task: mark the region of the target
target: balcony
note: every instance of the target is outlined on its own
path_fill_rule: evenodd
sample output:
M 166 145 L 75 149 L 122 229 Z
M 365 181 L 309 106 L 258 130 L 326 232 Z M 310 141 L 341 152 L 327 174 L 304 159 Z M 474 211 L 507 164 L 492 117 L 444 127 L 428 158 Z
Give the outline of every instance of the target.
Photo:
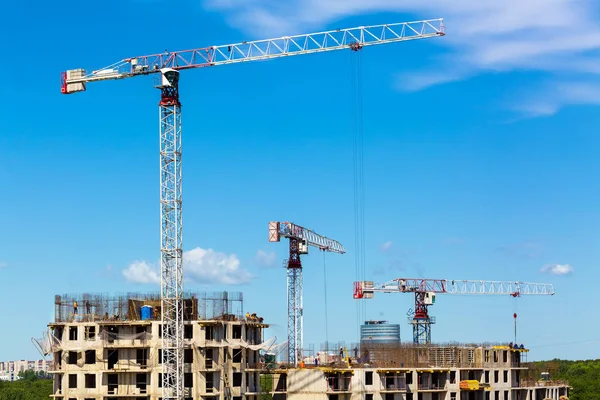
M 125 334 L 113 333 L 106 331 L 102 331 L 100 335 L 101 340 L 103 340 L 104 347 L 110 348 L 121 347 L 132 347 L 143 346 L 148 345 L 148 342 L 152 339 L 152 335 L 146 332 L 131 334 Z
M 419 383 L 418 386 L 418 390 L 430 390 L 434 391 L 435 390 L 445 390 L 447 389 L 445 383 L 441 383 L 433 382 L 431 383 Z
M 351 376 L 327 376 L 327 392 L 352 392 L 351 383 Z
M 407 387 L 406 380 L 404 376 L 384 376 L 381 378 L 382 392 L 401 391 L 405 391 Z
M 447 372 L 428 372 L 418 371 L 417 380 L 417 386 L 418 390 L 436 391 L 437 390 L 446 390 L 446 385 L 448 378 Z
M 112 368 L 108 369 L 108 364 L 109 363 L 105 362 L 105 368 L 107 371 L 120 372 L 137 372 L 135 371 L 144 372 L 147 370 L 148 366 L 146 363 L 142 364 L 138 363 L 134 360 L 122 359 L 113 364 Z

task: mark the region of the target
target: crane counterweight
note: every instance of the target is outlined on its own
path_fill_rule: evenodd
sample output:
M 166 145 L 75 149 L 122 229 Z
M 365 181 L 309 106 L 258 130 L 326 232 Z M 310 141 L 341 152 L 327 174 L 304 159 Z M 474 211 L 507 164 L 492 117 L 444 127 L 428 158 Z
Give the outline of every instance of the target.
M 74 69 L 61 73 L 61 93 L 65 94 L 69 94 L 84 91 L 86 90 L 86 82 L 75 82 L 75 80 L 83 78 L 86 76 L 85 69 Z M 67 83 L 71 81 L 73 83 Z

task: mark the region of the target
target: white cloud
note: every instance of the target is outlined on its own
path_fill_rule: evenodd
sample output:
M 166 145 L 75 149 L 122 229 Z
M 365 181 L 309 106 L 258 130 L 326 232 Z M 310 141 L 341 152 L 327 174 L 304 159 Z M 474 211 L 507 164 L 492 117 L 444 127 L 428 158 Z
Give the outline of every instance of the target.
M 144 261 L 135 261 L 129 265 L 123 272 L 124 277 L 129 281 L 139 283 L 160 283 L 160 276 L 155 267 L 151 267 L 149 264 Z
M 431 41 L 443 48 L 438 54 L 422 60 L 427 64 L 413 73 L 397 75 L 396 88 L 409 91 L 423 89 L 433 85 L 464 79 L 485 72 L 503 72 L 515 70 L 542 71 L 555 82 L 562 82 L 574 73 L 584 75 L 589 79 L 589 74 L 600 74 L 600 67 L 596 61 L 600 47 L 600 28 L 596 20 L 600 7 L 600 3 L 592 0 L 453 0 L 402 0 L 290 0 L 283 2 L 276 0 L 203 0 L 207 9 L 223 12 L 231 25 L 256 38 L 294 34 L 329 28 L 345 17 L 386 12 L 412 14 L 411 19 L 444 17 L 447 35 Z M 572 91 L 569 95 L 557 90 L 546 104 L 525 103 L 523 111 L 531 116 L 552 114 L 566 104 L 590 103 L 590 94 L 585 91 Z M 408 17 L 402 16 L 381 23 L 401 21 Z M 544 94 L 539 94 L 538 99 L 545 99 Z
M 258 250 L 257 252 L 256 259 L 257 264 L 264 267 L 271 267 L 275 265 L 276 263 L 276 256 L 275 252 L 266 252 L 262 250 Z
M 240 262 L 235 254 L 228 254 L 217 252 L 212 249 L 203 249 L 198 247 L 183 253 L 183 261 L 184 275 L 186 280 L 190 280 L 198 284 L 217 284 L 236 285 L 250 282 L 253 278 L 252 274 L 240 267 Z M 144 261 L 135 261 L 122 271 L 124 276 L 128 281 L 140 283 L 160 283 L 160 273 L 158 265 L 151 265 Z
M 381 251 L 387 252 L 386 251 L 390 250 L 393 244 L 392 241 L 387 241 L 380 246 Z
M 574 272 L 574 270 L 572 266 L 568 264 L 547 264 L 541 268 L 541 272 L 545 273 L 549 273 L 555 275 L 566 275 L 570 274 Z
M 240 261 L 234 253 L 229 255 L 210 249 L 206 250 L 198 247 L 184 253 L 184 272 L 186 277 L 189 277 L 200 284 L 216 283 L 234 285 L 246 283 L 251 281 L 254 277 L 247 271 L 240 268 Z
M 6 268 L 8 265 L 8 264 L 4 262 L 0 262 L 0 269 Z
M 600 83 L 577 81 L 566 81 L 561 83 L 551 82 L 547 83 L 535 91 L 535 95 L 525 95 L 520 103 L 517 103 L 514 108 L 523 112 L 527 116 L 534 117 L 552 115 L 562 108 L 568 105 L 600 105 Z

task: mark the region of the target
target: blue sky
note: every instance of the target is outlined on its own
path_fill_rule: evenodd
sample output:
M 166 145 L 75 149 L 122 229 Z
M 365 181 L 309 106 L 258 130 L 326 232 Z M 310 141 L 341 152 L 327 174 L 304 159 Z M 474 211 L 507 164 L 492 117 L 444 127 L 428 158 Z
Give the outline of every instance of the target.
M 363 53 L 363 84 L 366 275 L 379 283 L 398 277 L 505 280 L 554 283 L 556 296 L 523 298 L 440 296 L 430 313 L 438 318 L 433 330 L 433 341 L 509 341 L 513 333 L 512 312 L 519 313 L 518 339 L 531 348 L 530 359 L 600 357 L 596 300 L 600 191 L 597 183 L 600 143 L 597 107 L 600 102 L 598 6 L 589 1 L 427 1 L 292 0 L 283 5 L 275 0 L 179 1 L 106 1 L 101 3 L 7 3 L 1 30 L 6 61 L 2 65 L 4 102 L 0 140 L 0 176 L 3 186 L 0 246 L 0 317 L 5 328 L 0 332 L 0 360 L 38 357 L 28 338 L 39 337 L 53 316 L 53 294 L 76 292 L 156 291 L 155 273 L 159 255 L 158 93 L 151 78 L 89 84 L 87 93 L 60 95 L 59 72 L 73 68 L 99 69 L 125 57 L 345 27 L 444 17 L 447 31 L 446 37 L 367 48 Z M 305 342 L 319 344 L 325 340 L 324 284 L 327 288 L 328 340 L 356 341 L 357 331 L 352 286 L 355 275 L 351 94 L 351 58 L 348 51 L 185 72 L 181 80 L 184 129 L 184 242 L 187 253 L 186 289 L 198 291 L 244 291 L 246 310 L 263 315 L 272 324 L 268 336 L 286 337 L 285 243 L 267 242 L 267 223 L 272 220 L 290 220 L 340 241 L 349 250 L 346 255 L 326 254 L 327 282 L 323 278 L 323 255 L 315 251 L 304 258 Z M 405 312 L 413 306 L 411 296 L 381 295 L 367 304 L 367 316 L 401 323 L 403 341 L 412 338 Z

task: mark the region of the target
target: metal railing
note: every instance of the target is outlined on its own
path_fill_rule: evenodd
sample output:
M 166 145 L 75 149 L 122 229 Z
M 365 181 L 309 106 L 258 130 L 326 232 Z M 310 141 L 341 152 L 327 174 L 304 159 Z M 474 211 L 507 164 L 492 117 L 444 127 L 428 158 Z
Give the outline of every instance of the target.
M 340 392 L 351 391 L 351 377 L 342 376 L 336 377 L 327 377 L 327 385 L 328 383 L 327 390 L 329 391 Z
M 445 383 L 419 383 L 418 385 L 418 389 L 421 390 L 442 390 L 446 389 L 446 387 Z
M 548 381 L 542 380 L 527 380 L 523 379 L 520 383 L 520 387 L 537 387 L 560 386 L 568 386 L 569 384 L 567 380 L 553 380 L 555 381 L 549 380 Z
M 405 377 L 397 376 L 382 376 L 381 379 L 383 390 L 406 390 L 406 381 Z

